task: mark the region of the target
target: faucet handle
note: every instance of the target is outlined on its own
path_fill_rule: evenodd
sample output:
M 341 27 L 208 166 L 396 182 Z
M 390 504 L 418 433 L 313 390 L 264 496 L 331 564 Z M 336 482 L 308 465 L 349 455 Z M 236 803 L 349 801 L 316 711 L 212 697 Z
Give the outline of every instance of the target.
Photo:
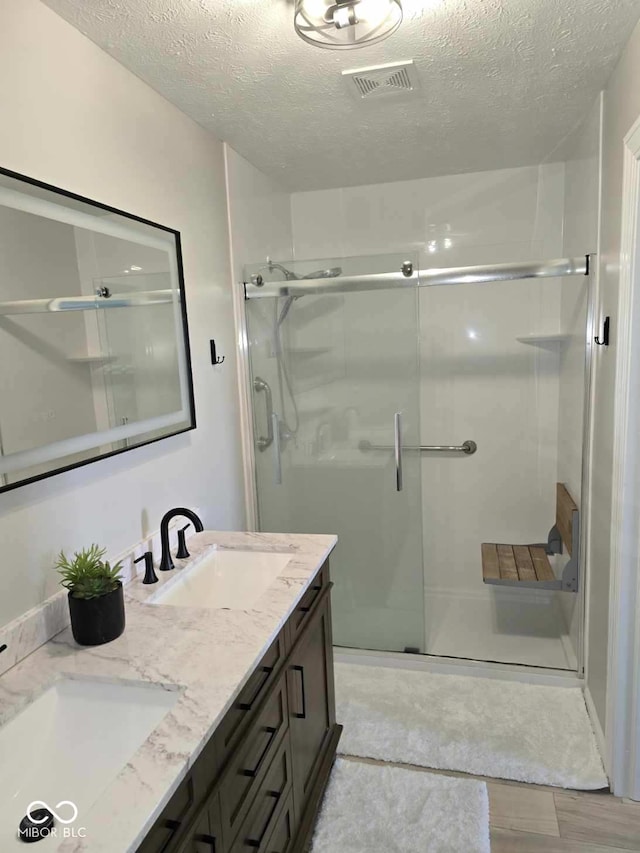
M 185 531 L 191 526 L 190 523 L 181 528 L 178 531 L 178 549 L 176 553 L 176 558 L 181 559 L 185 559 L 190 557 L 190 553 L 186 546 L 186 538 Z
M 140 557 L 134 560 L 134 564 L 144 560 L 145 566 L 145 575 L 142 584 L 152 584 L 158 582 L 158 578 L 154 570 L 153 559 L 153 555 L 151 551 L 147 551 Z

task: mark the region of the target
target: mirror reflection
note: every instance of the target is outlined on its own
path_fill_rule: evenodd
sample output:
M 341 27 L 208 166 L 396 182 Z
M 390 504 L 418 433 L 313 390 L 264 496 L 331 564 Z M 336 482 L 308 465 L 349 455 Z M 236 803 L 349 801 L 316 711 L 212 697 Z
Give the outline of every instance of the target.
M 194 416 L 178 233 L 8 174 L 0 176 L 0 490 L 194 427 Z

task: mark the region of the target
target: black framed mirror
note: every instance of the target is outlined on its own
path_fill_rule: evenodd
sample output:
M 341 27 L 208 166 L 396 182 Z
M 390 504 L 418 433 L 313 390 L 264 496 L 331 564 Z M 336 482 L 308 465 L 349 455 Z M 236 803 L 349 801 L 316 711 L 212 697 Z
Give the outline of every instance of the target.
M 0 492 L 192 429 L 196 426 L 184 283 L 179 232 L 0 167 Z

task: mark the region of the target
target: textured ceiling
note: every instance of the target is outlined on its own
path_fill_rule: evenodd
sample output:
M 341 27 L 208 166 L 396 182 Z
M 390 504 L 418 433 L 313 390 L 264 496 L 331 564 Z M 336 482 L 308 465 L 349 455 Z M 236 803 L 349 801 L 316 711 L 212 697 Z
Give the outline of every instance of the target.
M 292 0 L 43 0 L 49 6 L 157 90 L 258 167 L 292 189 L 312 189 L 388 181 L 537 163 L 545 159 L 585 114 L 613 68 L 640 14 L 640 0 L 404 0 L 405 19 L 399 31 L 383 43 L 353 51 L 327 51 L 305 44 L 292 30 Z M 358 103 L 349 94 L 340 73 L 344 69 L 414 58 L 422 90 L 411 98 Z

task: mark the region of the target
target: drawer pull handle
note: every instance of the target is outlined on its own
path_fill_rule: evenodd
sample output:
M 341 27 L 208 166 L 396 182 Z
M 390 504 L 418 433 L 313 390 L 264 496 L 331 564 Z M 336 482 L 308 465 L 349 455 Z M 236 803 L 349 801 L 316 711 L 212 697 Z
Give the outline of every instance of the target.
M 276 801 L 273 807 L 270 811 L 270 816 L 259 839 L 246 839 L 246 845 L 253 848 L 260 848 L 271 822 L 271 819 L 277 806 L 277 804 L 281 797 L 281 792 L 277 791 L 267 791 L 266 794 L 269 798 L 272 798 Z
M 304 667 L 299 665 L 294 665 L 292 668 L 293 671 L 300 673 L 300 686 L 302 701 L 302 708 L 301 712 L 297 712 L 293 715 L 299 719 L 306 719 L 306 701 L 305 690 L 304 671 Z
M 257 776 L 259 769 L 263 762 L 267 753 L 270 748 L 275 736 L 278 731 L 277 727 L 266 726 L 268 727 L 264 727 L 264 733 L 269 735 L 267 742 L 256 763 L 254 769 L 243 769 L 240 774 L 245 777 L 254 778 Z
M 248 702 L 239 702 L 238 707 L 244 711 L 251 711 L 266 682 L 273 671 L 273 667 L 265 667 L 267 666 L 261 668 L 265 677 L 261 679 L 255 692 Z
M 198 843 L 209 845 L 211 849 L 211 853 L 216 853 L 216 837 L 208 834 L 197 834 L 194 839 Z
M 314 585 L 310 588 L 310 592 L 315 593 L 312 597 L 311 604 L 299 607 L 298 610 L 302 613 L 307 613 L 311 610 L 314 603 L 318 595 L 321 591 L 323 587 L 321 583 L 320 585 Z

